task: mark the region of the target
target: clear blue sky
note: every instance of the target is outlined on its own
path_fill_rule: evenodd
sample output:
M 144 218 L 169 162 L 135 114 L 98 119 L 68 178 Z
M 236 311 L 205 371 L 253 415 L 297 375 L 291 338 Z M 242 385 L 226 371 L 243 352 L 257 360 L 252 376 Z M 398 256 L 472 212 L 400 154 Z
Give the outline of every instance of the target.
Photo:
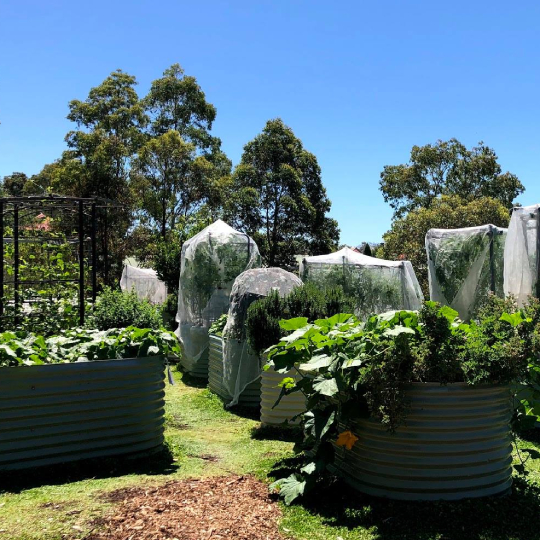
M 176 61 L 196 78 L 219 113 L 213 129 L 234 164 L 238 163 L 244 144 L 260 132 L 268 118 L 281 117 L 318 158 L 344 243 L 357 244 L 364 240 L 378 241 L 390 225 L 391 212 L 378 190 L 379 175 L 384 165 L 407 162 L 411 147 L 454 137 L 470 146 L 481 140 L 497 150 L 503 169 L 517 174 L 528 190 L 519 201 L 528 204 L 540 202 L 540 3 L 536 1 L 393 1 L 245 0 L 181 1 L 94 0 L 90 2 L 4 0 L 0 5 L 0 176 L 19 170 L 31 175 L 62 154 L 64 134 L 73 127 L 66 119 L 68 100 L 86 98 L 89 89 L 99 83 L 118 67 L 138 77 L 140 94 L 145 95 L 151 81 Z

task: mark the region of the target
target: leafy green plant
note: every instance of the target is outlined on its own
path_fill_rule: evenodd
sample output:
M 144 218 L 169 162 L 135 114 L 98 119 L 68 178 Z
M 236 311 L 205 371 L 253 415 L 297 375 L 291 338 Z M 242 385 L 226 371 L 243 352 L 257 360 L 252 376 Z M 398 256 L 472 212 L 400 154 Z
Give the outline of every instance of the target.
M 361 415 L 370 416 L 380 421 L 390 430 L 395 430 L 406 419 L 408 407 L 406 390 L 412 382 L 465 382 L 472 385 L 485 384 L 527 384 L 531 392 L 525 413 L 539 415 L 540 411 L 530 405 L 540 398 L 540 363 L 538 359 L 540 328 L 540 302 L 518 310 L 511 300 L 502 301 L 493 296 L 477 321 L 469 325 L 462 323 L 453 309 L 427 301 L 420 311 L 395 311 L 371 317 L 364 323 L 351 314 L 339 314 L 327 319 L 320 319 L 311 323 L 304 317 L 280 321 L 280 327 L 288 334 L 268 350 L 269 366 L 284 374 L 294 369 L 301 375 L 299 381 L 284 379 L 280 398 L 293 392 L 303 392 L 307 400 L 307 409 L 303 416 L 309 459 L 299 473 L 276 483 L 286 502 L 290 502 L 314 485 L 318 474 L 333 461 L 335 443 L 351 448 L 357 438 L 350 432 L 340 432 L 340 426 Z
M 339 265 L 334 264 L 330 265 L 305 265 L 302 277 L 303 282 L 313 284 L 321 289 L 341 288 L 352 304 L 352 310 L 358 317 L 366 317 L 374 313 L 384 311 L 394 306 L 403 305 L 403 287 L 401 275 L 395 268 L 387 267 L 363 267 L 347 264 Z
M 135 291 L 124 292 L 106 287 L 99 296 L 93 309 L 87 320 L 86 325 L 89 328 L 94 328 L 100 330 L 106 330 L 112 328 L 120 328 L 132 326 L 142 328 L 148 328 L 157 329 L 164 325 L 160 306 L 155 306 L 146 300 L 139 299 Z
M 3 291 L 4 313 L 2 317 L 2 328 L 8 329 L 33 332 L 45 335 L 51 335 L 65 329 L 72 328 L 79 324 L 78 298 L 79 294 L 79 266 L 73 249 L 63 232 L 55 230 L 58 225 L 55 220 L 48 219 L 47 224 L 52 230 L 44 230 L 33 228 L 34 223 L 31 219 L 24 227 L 20 227 L 19 260 L 18 278 L 19 282 L 19 293 L 18 306 L 16 305 L 13 284 L 15 273 L 15 250 L 13 242 L 6 242 L 4 248 L 4 282 L 8 284 Z M 6 236 L 13 236 L 12 227 L 7 227 L 5 231 Z
M 97 360 L 131 358 L 137 357 L 179 355 L 180 351 L 178 340 L 173 333 L 163 330 L 155 330 L 144 328 L 129 327 L 124 329 L 115 329 L 101 330 L 79 328 L 72 330 L 66 331 L 59 335 L 46 338 L 42 336 L 23 331 L 13 332 L 5 332 L 0 334 L 0 367 L 27 366 Z
M 274 291 L 266 297 L 255 302 L 249 307 L 246 322 L 248 342 L 253 350 L 260 354 L 263 351 L 280 340 L 284 333 L 278 321 L 285 318 L 304 317 L 311 321 L 333 315 L 342 312 L 352 312 L 353 306 L 353 300 L 344 293 L 341 287 L 333 287 L 321 288 L 312 283 L 307 283 L 299 287 L 294 288 L 286 297 L 282 298 Z
M 223 331 L 227 322 L 228 315 L 227 314 L 223 314 L 215 321 L 212 324 L 209 328 L 208 334 L 209 332 L 209 334 L 221 337 L 223 335 Z

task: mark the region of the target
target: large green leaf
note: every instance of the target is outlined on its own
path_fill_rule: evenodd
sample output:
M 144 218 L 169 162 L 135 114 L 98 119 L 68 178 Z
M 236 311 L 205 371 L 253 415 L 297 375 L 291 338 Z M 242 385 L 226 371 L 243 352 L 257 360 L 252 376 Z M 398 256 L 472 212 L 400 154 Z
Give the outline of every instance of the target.
M 284 320 L 284 319 L 279 322 L 281 328 L 287 331 L 294 331 L 305 327 L 308 323 L 308 318 L 304 317 L 291 318 L 293 319 Z
M 286 505 L 290 505 L 295 500 L 303 495 L 306 487 L 306 480 L 296 473 L 286 478 L 279 480 L 271 484 L 269 488 L 279 490 L 280 496 L 283 498 Z
M 329 378 L 319 378 L 315 380 L 313 386 L 314 390 L 320 394 L 330 397 L 334 396 L 339 392 L 336 380 L 333 378 L 327 379 Z
M 383 333 L 384 336 L 395 337 L 404 334 L 414 335 L 416 331 L 411 328 L 403 326 L 394 326 L 396 327 L 386 329 Z

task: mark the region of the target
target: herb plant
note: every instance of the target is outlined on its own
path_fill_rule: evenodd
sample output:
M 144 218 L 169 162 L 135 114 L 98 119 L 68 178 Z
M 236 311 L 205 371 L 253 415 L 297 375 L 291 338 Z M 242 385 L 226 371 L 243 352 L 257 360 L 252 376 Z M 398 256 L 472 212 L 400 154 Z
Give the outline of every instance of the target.
M 279 341 L 284 332 L 279 323 L 281 319 L 300 317 L 305 317 L 310 321 L 330 316 L 342 312 L 353 311 L 353 300 L 344 293 L 342 287 L 321 288 L 312 283 L 308 283 L 294 289 L 283 298 L 276 292 L 272 292 L 266 297 L 256 301 L 249 307 L 246 322 L 246 329 L 248 342 L 253 350 L 258 354 Z
M 105 287 L 103 291 L 99 296 L 93 309 L 87 319 L 86 326 L 100 330 L 106 330 L 112 328 L 122 328 L 132 326 L 142 328 L 148 328 L 157 329 L 163 326 L 163 320 L 161 307 L 152 304 L 146 300 L 138 298 L 136 291 L 125 292 Z

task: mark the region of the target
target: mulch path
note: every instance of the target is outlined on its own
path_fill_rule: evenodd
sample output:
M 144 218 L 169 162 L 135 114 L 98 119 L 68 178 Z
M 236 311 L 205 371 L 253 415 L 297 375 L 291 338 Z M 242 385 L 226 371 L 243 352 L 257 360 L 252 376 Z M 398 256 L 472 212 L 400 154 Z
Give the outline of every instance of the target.
M 148 488 L 129 488 L 116 491 L 106 495 L 107 500 L 116 503 L 112 514 L 95 523 L 96 529 L 87 536 L 86 540 L 284 540 L 278 530 L 278 520 L 281 514 L 279 507 L 269 496 L 267 485 L 251 476 L 232 476 L 169 482 L 163 486 Z

